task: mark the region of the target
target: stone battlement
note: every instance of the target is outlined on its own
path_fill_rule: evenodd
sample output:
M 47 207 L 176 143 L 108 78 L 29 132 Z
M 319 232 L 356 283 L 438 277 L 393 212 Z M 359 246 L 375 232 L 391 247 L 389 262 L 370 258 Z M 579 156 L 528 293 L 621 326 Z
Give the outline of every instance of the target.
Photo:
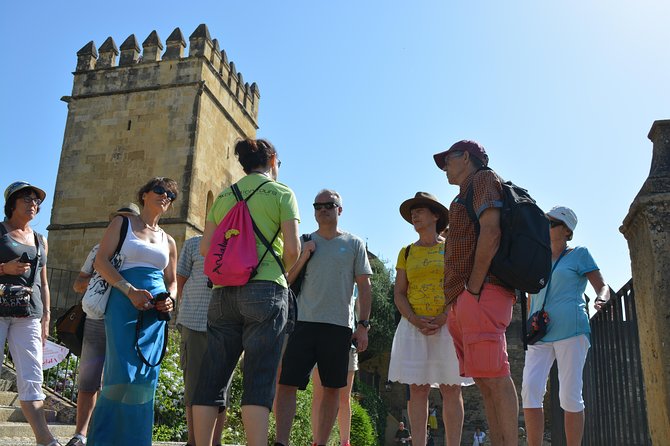
M 211 39 L 206 24 L 200 24 L 189 37 L 188 57 L 184 56 L 186 42 L 179 28 L 175 28 L 163 45 L 160 38 L 154 29 L 143 42 L 141 48 L 133 33 L 118 48 L 112 37 L 108 37 L 98 49 L 92 40 L 77 52 L 77 62 L 72 97 L 89 97 L 110 94 L 116 94 L 122 91 L 140 91 L 159 88 L 165 88 L 171 85 L 199 85 L 219 99 L 220 105 L 224 108 L 231 103 L 230 98 L 253 123 L 256 128 L 260 95 L 257 84 L 244 82 L 242 73 L 236 71 L 234 62 L 229 62 L 225 50 L 220 49 L 217 39 Z M 207 73 L 202 72 L 201 67 L 206 67 Z

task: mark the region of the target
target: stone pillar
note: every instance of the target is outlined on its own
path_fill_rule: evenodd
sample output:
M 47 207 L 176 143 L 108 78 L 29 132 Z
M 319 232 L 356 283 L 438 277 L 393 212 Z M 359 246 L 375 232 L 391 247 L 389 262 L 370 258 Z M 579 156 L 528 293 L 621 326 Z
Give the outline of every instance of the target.
M 632 272 L 638 318 L 638 326 L 650 435 L 653 445 L 665 445 L 670 437 L 670 345 L 668 341 L 670 324 L 670 137 L 670 120 L 654 121 L 648 136 L 653 144 L 653 154 L 649 176 L 634 200 L 620 230 L 628 241 L 632 265 Z

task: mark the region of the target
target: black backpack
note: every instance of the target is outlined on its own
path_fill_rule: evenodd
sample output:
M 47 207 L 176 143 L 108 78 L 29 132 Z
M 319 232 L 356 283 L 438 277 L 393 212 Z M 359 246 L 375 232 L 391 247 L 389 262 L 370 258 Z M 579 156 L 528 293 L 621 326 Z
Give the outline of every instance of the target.
M 501 237 L 498 250 L 492 261 L 489 269 L 491 273 L 510 287 L 528 293 L 535 294 L 545 287 L 551 275 L 552 256 L 549 229 L 549 222 L 546 216 L 526 190 L 510 182 L 501 180 L 503 195 L 503 202 L 500 221 L 501 229 Z M 480 231 L 480 225 L 473 206 L 473 189 L 471 185 L 466 194 L 465 206 L 469 216 L 475 225 L 477 236 Z M 483 166 L 479 171 L 492 169 Z

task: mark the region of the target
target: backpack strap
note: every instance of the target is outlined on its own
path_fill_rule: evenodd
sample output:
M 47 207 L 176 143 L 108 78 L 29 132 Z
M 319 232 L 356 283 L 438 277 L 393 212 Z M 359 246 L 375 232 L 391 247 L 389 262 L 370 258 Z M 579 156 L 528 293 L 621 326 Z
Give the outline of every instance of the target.
M 474 207 L 474 192 L 472 182 L 468 189 L 463 203 L 470 219 L 475 225 L 476 234 L 479 235 L 480 231 L 480 225 L 479 220 L 475 212 Z M 486 166 L 483 166 L 476 171 L 473 176 L 473 182 L 474 180 L 474 175 L 482 171 L 487 170 L 493 170 Z
M 407 261 L 410 251 L 412 244 L 411 244 L 407 246 L 406 247 L 404 251 L 404 257 L 405 261 Z
M 272 180 L 268 180 L 263 182 L 257 187 L 245 198 L 243 198 L 241 192 L 237 183 L 234 183 L 231 187 L 231 189 L 237 201 L 249 201 L 250 198 L 264 185 L 270 182 Z

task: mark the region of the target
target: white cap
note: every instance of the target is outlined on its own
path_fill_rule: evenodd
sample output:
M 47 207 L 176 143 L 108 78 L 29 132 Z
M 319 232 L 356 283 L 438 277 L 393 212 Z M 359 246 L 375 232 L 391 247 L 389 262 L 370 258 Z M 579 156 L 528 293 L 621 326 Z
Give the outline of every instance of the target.
M 546 215 L 562 222 L 572 231 L 575 229 L 578 221 L 576 214 L 569 208 L 562 206 L 554 206 Z

